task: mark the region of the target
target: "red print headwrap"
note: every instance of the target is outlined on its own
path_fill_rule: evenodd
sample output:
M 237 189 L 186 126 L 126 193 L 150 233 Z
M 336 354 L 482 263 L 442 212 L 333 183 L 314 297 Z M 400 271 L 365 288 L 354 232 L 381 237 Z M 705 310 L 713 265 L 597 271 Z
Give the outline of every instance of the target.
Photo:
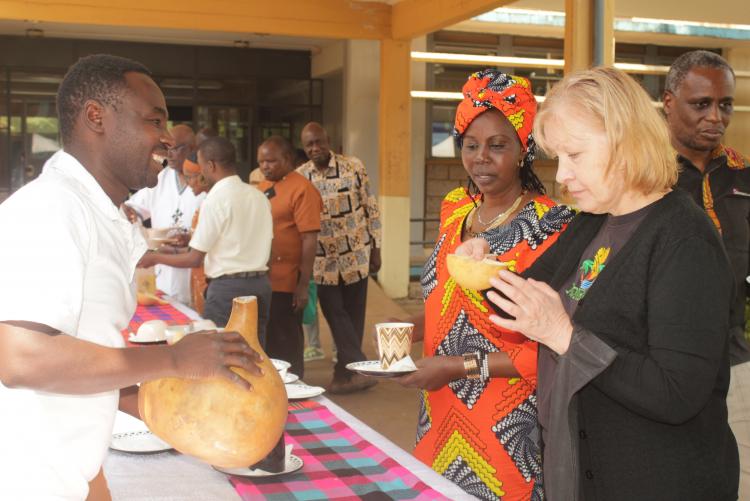
M 533 156 L 534 144 L 531 134 L 534 119 L 537 109 L 537 103 L 531 89 L 529 81 L 522 77 L 507 75 L 494 69 L 487 69 L 472 74 L 462 88 L 464 97 L 457 109 L 453 134 L 458 140 L 462 137 L 472 121 L 483 112 L 489 109 L 496 109 L 502 112 L 514 127 L 525 151 Z

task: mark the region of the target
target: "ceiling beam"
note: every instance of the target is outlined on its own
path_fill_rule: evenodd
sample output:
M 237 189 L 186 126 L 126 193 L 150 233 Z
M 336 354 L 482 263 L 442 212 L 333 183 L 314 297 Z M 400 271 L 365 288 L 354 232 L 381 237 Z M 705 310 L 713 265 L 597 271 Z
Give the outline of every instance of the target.
M 402 0 L 393 6 L 392 23 L 392 39 L 405 40 L 431 33 L 510 3 L 514 0 Z
M 341 0 L 299 0 L 257 1 L 215 0 L 211 2 L 199 0 L 0 0 L 0 19 L 96 25 L 245 33 L 342 39 L 376 39 L 391 38 L 391 6 L 380 2 Z

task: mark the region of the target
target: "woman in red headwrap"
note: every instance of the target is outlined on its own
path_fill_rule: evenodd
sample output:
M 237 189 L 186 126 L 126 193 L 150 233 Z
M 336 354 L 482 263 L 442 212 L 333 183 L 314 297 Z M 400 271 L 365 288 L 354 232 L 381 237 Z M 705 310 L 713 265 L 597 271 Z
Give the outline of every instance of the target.
M 204 311 L 205 299 L 205 291 L 207 287 L 207 283 L 203 265 L 191 269 L 191 305 L 195 311 L 202 315 Z M 208 192 L 209 188 L 208 184 L 202 174 L 196 157 L 192 155 L 183 162 L 183 173 L 188 185 L 193 191 L 196 196 Z M 192 231 L 197 227 L 200 208 L 194 212 L 192 223 Z
M 463 89 L 464 98 L 457 108 L 454 133 L 469 180 L 467 188 L 458 188 L 447 194 L 442 204 L 439 234 L 434 251 L 425 264 L 422 279 L 425 308 L 424 319 L 415 327 L 415 340 L 424 339 L 424 357 L 417 362 L 418 371 L 398 379 L 404 385 L 423 389 L 414 455 L 478 499 L 542 500 L 542 477 L 536 405 L 537 344 L 518 333 L 501 329 L 488 320 L 489 305 L 481 291 L 462 288 L 447 274 L 446 257 L 464 241 L 480 235 L 490 243 L 490 251 L 517 273 L 525 269 L 554 242 L 574 215 L 571 210 L 552 201 L 532 169 L 535 147 L 531 132 L 537 104 L 526 79 L 486 70 L 472 74 Z

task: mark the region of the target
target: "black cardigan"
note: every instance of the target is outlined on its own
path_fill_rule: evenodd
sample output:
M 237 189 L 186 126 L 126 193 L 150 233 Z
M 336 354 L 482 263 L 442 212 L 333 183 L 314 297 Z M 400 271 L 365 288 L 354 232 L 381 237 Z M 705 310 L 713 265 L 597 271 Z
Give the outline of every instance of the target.
M 728 317 L 732 294 L 732 275 L 719 236 L 707 217 L 684 192 L 673 191 L 657 202 L 619 253 L 609 262 L 578 307 L 572 323 L 605 342 L 618 353 L 610 365 L 578 392 L 577 418 L 580 430 L 569 430 L 576 439 L 581 436 L 580 479 L 585 500 L 736 500 L 739 471 L 737 447 L 727 422 L 726 396 L 729 383 L 728 342 Z M 558 291 L 576 268 L 583 252 L 599 230 L 606 216 L 583 213 L 576 217 L 554 245 L 523 274 L 543 281 Z

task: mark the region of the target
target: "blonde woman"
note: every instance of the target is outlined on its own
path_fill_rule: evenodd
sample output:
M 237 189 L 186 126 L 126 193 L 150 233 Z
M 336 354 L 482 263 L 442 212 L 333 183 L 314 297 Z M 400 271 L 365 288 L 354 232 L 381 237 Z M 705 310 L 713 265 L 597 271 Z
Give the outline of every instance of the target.
M 728 307 L 732 290 L 732 276 L 720 239 L 708 218 L 685 193 L 671 190 L 677 179 L 677 167 L 664 122 L 641 87 L 627 75 L 612 68 L 598 68 L 566 77 L 550 92 L 535 123 L 534 134 L 543 150 L 559 159 L 557 180 L 566 187 L 582 212 L 573 220 L 565 234 L 521 276 L 502 271 L 492 284 L 508 298 L 489 292 L 490 301 L 515 319 L 491 315 L 490 320 L 502 328 L 518 331 L 540 343 L 538 367 L 538 409 L 544 444 L 543 463 L 545 493 L 550 501 L 591 500 L 737 500 L 738 464 L 736 444 L 727 423 L 726 396 L 729 381 L 728 342 Z M 459 252 L 479 255 L 487 246 L 481 238 L 463 244 Z

